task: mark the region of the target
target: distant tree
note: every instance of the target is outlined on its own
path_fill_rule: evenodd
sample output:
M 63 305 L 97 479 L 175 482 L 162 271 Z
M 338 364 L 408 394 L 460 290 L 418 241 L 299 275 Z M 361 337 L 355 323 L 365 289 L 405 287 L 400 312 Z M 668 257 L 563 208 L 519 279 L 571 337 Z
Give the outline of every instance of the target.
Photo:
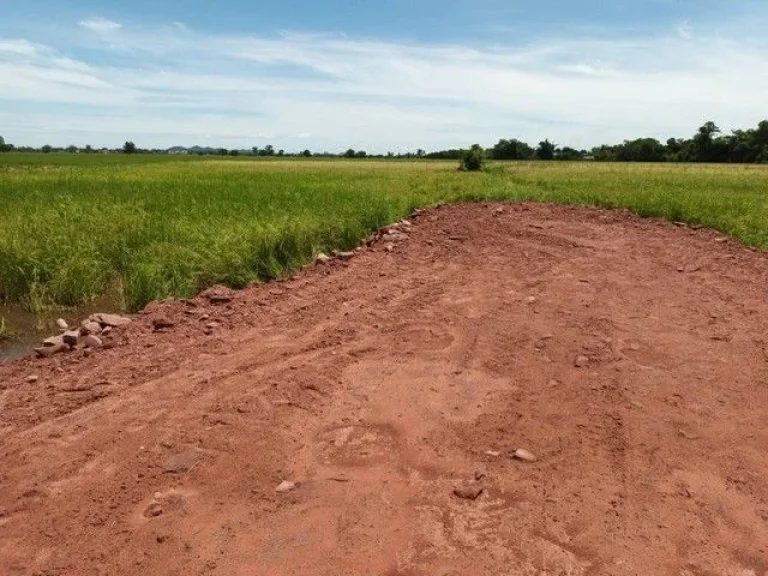
M 254 146 L 253 148 L 252 146 L 252 154 L 258 156 L 259 154 L 259 148 L 258 146 Z
M 758 146 L 761 150 L 768 146 L 768 120 L 764 120 L 759 122 L 757 129 L 752 136 L 752 141 L 754 145 Z
M 3 137 L 1 135 L 0 137 L 0 153 L 7 152 L 8 152 L 14 149 L 13 145 L 6 143 Z
M 67 147 L 66 150 L 68 153 L 77 153 L 78 151 L 78 150 L 77 146 L 73 145 L 71 145 Z
M 271 145 L 266 145 L 263 151 L 262 151 L 264 156 L 273 156 L 275 155 L 275 151 L 273 146 Z
M 52 146 L 45 144 L 47 145 L 42 146 L 41 150 L 42 150 L 43 153 L 49 153 L 53 150 Z
M 554 159 L 557 148 L 556 144 L 552 143 L 547 139 L 543 140 L 545 141 L 540 142 L 538 147 L 536 150 L 536 157 L 541 160 L 550 160 Z
M 469 150 L 464 151 L 461 157 L 459 169 L 465 171 L 479 171 L 484 168 L 486 160 L 486 151 L 478 144 L 473 144 Z
M 666 160 L 673 162 L 683 161 L 685 159 L 682 158 L 685 142 L 683 139 L 669 138 L 666 142 Z
M 87 154 L 92 154 L 94 151 L 91 145 L 86 145 L 84 149 L 84 152 Z
M 421 158 L 425 157 L 426 153 L 424 149 L 419 148 L 416 153 L 417 158 Z
M 282 149 L 281 149 L 277 152 L 277 156 L 281 157 L 285 155 L 285 151 Z
M 713 153 L 714 135 L 720 133 L 720 130 L 714 122 L 708 121 L 698 129 L 698 133 L 693 137 L 691 145 L 692 160 L 703 162 L 708 162 L 713 160 Z
M 240 152 L 240 151 L 236 149 L 233 149 L 229 151 L 229 155 L 232 156 L 239 156 Z
M 344 153 L 344 157 L 349 158 L 354 158 L 356 154 L 355 150 L 350 148 Z
M 132 154 L 136 153 L 137 149 L 135 144 L 131 141 L 126 141 L 123 146 L 123 153 L 126 154 Z
M 367 155 L 366 151 L 362 150 L 355 152 L 355 157 L 360 158 L 366 158 L 367 156 Z
M 307 149 L 306 149 L 302 152 L 302 156 L 305 157 L 311 157 L 312 155 L 311 151 Z
M 5 140 L 1 135 L 0 137 L 0 146 L 4 146 L 6 145 Z
M 630 141 L 626 141 L 618 147 L 616 159 L 620 161 L 649 162 L 664 162 L 667 156 L 667 150 L 664 145 L 654 138 L 641 138 Z
M 720 128 L 712 121 L 708 121 L 698 129 L 698 134 L 705 138 L 711 140 L 713 135 L 721 132 Z
M 223 148 L 217 148 L 214 153 L 219 156 L 225 156 L 229 154 L 229 153 L 228 149 L 221 147 Z
M 527 144 L 516 139 L 501 139 L 491 150 L 491 154 L 494 159 L 505 160 L 523 160 L 532 158 L 534 154 L 534 150 Z
M 582 159 L 586 154 L 584 151 L 578 150 L 567 146 L 557 150 L 555 154 L 555 159 L 563 161 L 573 161 Z

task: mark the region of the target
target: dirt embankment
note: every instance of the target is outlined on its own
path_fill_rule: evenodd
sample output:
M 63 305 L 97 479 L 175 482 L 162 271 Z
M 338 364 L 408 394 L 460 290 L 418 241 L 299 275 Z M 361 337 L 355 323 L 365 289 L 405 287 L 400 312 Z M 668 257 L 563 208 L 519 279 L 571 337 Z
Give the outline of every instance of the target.
M 0 365 L 0 575 L 206 575 L 466 575 L 471 574 L 668 575 L 768 575 L 768 316 L 766 259 L 706 230 L 697 231 L 614 212 L 535 205 L 474 205 L 445 207 L 423 214 L 391 252 L 381 243 L 350 259 L 310 269 L 287 281 L 244 290 L 230 302 L 156 303 L 134 324 L 114 331 L 114 349 Z

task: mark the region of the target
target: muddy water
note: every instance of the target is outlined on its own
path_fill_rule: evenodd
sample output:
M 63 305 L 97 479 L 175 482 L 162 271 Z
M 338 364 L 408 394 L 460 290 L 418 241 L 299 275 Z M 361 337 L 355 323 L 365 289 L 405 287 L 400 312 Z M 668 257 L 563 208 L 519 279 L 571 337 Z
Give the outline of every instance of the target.
M 20 358 L 32 352 L 46 338 L 61 332 L 56 325 L 56 320 L 63 317 L 71 327 L 78 326 L 83 319 L 95 312 L 121 312 L 114 307 L 103 303 L 96 303 L 90 306 L 74 309 L 51 310 L 41 314 L 32 313 L 17 305 L 8 305 L 0 304 L 0 318 L 4 321 L 6 329 L 11 331 L 11 335 L 8 339 L 0 337 L 0 362 Z

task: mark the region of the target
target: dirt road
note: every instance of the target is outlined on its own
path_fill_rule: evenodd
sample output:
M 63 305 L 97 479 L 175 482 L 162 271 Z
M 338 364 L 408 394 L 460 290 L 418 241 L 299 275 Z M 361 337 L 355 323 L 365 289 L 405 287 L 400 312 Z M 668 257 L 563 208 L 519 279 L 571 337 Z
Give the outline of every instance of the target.
M 535 575 L 768 575 L 768 260 L 716 234 L 633 217 L 625 213 L 535 205 L 472 205 L 440 208 L 417 217 L 409 236 L 388 253 L 381 242 L 350 260 L 311 268 L 286 281 L 247 289 L 217 306 L 204 299 L 152 305 L 136 322 L 111 336 L 116 347 L 85 357 L 81 351 L 47 360 L 26 360 L 0 366 L 0 574 L 5 575 Z M 531 462 L 510 457 L 520 447 L 537 458 Z M 162 317 L 173 327 L 153 333 L 152 321 Z

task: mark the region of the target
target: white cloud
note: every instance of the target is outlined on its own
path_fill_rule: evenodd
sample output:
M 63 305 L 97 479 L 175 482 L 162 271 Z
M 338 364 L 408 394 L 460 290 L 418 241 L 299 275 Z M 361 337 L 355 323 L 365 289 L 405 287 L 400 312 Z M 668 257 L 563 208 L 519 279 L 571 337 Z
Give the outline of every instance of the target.
M 33 56 L 39 53 L 41 50 L 45 50 L 45 47 L 28 41 L 23 39 L 4 39 L 0 38 L 0 54 L 4 53 L 13 55 L 24 56 Z
M 12 112 L 2 121 L 22 139 L 38 144 L 47 129 L 46 141 L 69 141 L 73 130 L 94 144 L 113 144 L 125 134 L 146 146 L 201 143 L 248 146 L 248 139 L 272 137 L 280 148 L 344 149 L 350 146 L 371 151 L 462 146 L 474 142 L 491 143 L 501 137 L 518 137 L 534 143 L 545 137 L 578 147 L 648 135 L 661 138 L 691 135 L 704 120 L 715 119 L 724 129 L 753 126 L 764 116 L 764 94 L 768 92 L 767 41 L 758 36 L 693 35 L 690 26 L 661 37 L 600 40 L 577 38 L 550 38 L 525 46 L 434 45 L 351 39 L 347 37 L 286 32 L 274 37 L 207 35 L 176 24 L 150 30 L 123 30 L 87 47 L 102 49 L 99 61 L 121 62 L 110 65 L 76 58 L 77 44 L 71 45 L 65 53 L 20 39 L 0 39 L 0 100 L 70 105 L 65 116 L 33 111 L 15 120 Z M 121 25 L 91 18 L 101 32 L 118 30 Z
M 691 25 L 689 21 L 686 21 L 679 24 L 676 29 L 678 36 L 684 39 L 691 39 L 694 33 L 694 29 L 692 25 Z
M 107 33 L 116 31 L 122 29 L 122 24 L 102 17 L 94 17 L 79 22 L 80 26 L 95 32 L 98 33 Z

